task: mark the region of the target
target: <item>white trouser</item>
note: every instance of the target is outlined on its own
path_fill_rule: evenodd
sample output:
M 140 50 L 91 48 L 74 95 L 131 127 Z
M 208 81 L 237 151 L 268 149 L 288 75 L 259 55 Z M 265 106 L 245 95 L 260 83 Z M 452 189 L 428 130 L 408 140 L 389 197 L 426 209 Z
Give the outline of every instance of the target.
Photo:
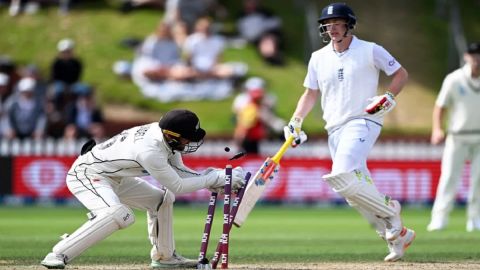
M 367 158 L 381 131 L 381 126 L 368 120 L 362 119 L 355 119 L 346 123 L 344 126 L 329 134 L 328 143 L 331 156 L 333 162 L 331 174 L 335 175 L 343 173 L 348 173 L 356 170 L 360 170 L 367 181 L 371 181 L 372 185 L 374 185 L 367 167 Z M 347 203 L 356 209 L 375 229 L 381 237 L 385 237 L 385 224 L 383 220 L 375 215 L 372 211 L 363 208 L 359 205 L 351 200 L 347 199 Z
M 96 175 L 89 175 L 90 179 L 78 179 L 72 176 L 67 176 L 67 185 L 70 190 L 85 207 L 93 212 L 109 206 L 120 204 L 124 204 L 136 209 L 150 211 L 155 211 L 162 201 L 165 191 L 157 188 L 140 178 L 122 178 L 117 182 L 102 176 Z
M 384 220 L 376 215 L 375 214 L 374 212 L 370 211 L 364 207 L 362 207 L 355 202 L 354 202 L 350 200 L 346 199 L 347 203 L 352 207 L 356 209 L 369 223 L 375 230 L 379 236 L 383 239 L 385 239 L 386 228 L 386 224 Z
M 172 221 L 173 217 L 172 210 L 174 200 L 174 196 L 169 192 L 168 196 L 165 196 L 166 191 L 153 186 L 143 179 L 134 177 L 127 177 L 119 179 L 111 179 L 100 175 L 92 174 L 85 175 L 80 172 L 83 170 L 78 170 L 76 175 L 69 174 L 67 177 L 67 185 L 69 189 L 84 206 L 94 213 L 100 210 L 117 205 L 127 205 L 136 209 L 147 211 L 148 233 L 153 246 L 151 256 L 156 259 L 167 257 L 166 253 L 173 254 L 174 244 Z M 164 199 L 166 197 L 170 198 L 168 200 Z M 165 247 L 164 249 L 157 247 Z
M 468 194 L 467 219 L 480 219 L 480 165 L 480 142 L 464 140 L 458 135 L 448 135 L 446 139 L 441 168 L 441 174 L 435 200 L 432 211 L 432 220 L 446 220 L 453 207 L 463 170 L 464 165 L 466 160 L 471 160 L 470 187 Z
M 336 175 L 342 173 L 348 173 L 358 169 L 366 176 L 371 177 L 366 165 L 367 157 L 378 137 L 381 130 L 381 126 L 368 120 L 362 119 L 355 119 L 346 123 L 346 124 L 329 135 L 328 142 L 330 152 L 332 160 L 333 161 L 331 174 Z

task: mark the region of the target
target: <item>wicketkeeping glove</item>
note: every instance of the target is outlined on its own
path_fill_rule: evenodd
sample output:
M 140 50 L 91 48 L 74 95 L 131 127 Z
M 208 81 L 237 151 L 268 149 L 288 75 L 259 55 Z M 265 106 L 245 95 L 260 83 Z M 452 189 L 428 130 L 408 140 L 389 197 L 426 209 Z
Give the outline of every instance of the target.
M 225 169 L 215 169 L 208 172 L 216 174 L 216 178 L 214 182 L 208 187 L 207 187 L 209 191 L 214 192 L 218 192 L 216 193 L 222 194 L 224 193 L 225 177 Z M 231 182 L 232 187 L 232 191 L 235 192 L 245 185 L 245 173 L 242 167 L 235 167 L 232 171 L 232 184 Z
M 391 111 L 396 105 L 396 100 L 395 102 L 394 96 L 391 92 L 387 91 L 384 95 L 378 96 L 368 99 L 369 103 L 370 102 L 367 106 L 365 110 L 368 114 L 380 117 L 382 117 L 387 113 Z
M 284 127 L 284 135 L 286 140 L 291 136 L 295 137 L 292 143 L 292 147 L 295 147 L 307 141 L 307 135 L 301 130 L 301 126 L 303 121 L 301 118 L 297 117 L 292 117 L 288 125 Z

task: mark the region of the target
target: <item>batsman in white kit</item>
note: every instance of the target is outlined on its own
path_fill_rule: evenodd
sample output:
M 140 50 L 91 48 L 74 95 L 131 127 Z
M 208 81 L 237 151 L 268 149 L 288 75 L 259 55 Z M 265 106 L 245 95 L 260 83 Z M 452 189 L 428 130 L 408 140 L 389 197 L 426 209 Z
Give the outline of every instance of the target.
M 352 34 L 357 20 L 351 8 L 343 3 L 333 3 L 324 8 L 318 21 L 320 34 L 324 41 L 329 43 L 322 48 L 312 53 L 304 83 L 305 91 L 301 97 L 291 120 L 285 130 L 285 137 L 294 136 L 293 147 L 306 141 L 306 135 L 301 129 L 303 120 L 313 108 L 317 99 L 321 94 L 321 104 L 328 134 L 328 144 L 333 163 L 331 173 L 322 177 L 335 192 L 345 198 L 349 205 L 358 210 L 376 230 L 380 237 L 386 241 L 389 251 L 384 260 L 390 262 L 397 261 L 403 257 L 406 249 L 414 240 L 415 232 L 403 225 L 400 214 L 401 206 L 399 202 L 378 191 L 367 167 L 367 157 L 381 131 L 384 115 L 392 110 L 396 104 L 395 97 L 402 89 L 408 78 L 408 73 L 384 48 L 374 43 L 361 40 Z M 380 70 L 392 78 L 386 93 L 377 96 L 377 92 Z
M 205 188 L 216 191 L 223 188 L 225 181 L 225 169 L 210 168 L 200 173 L 186 167 L 183 163 L 181 155 L 194 152 L 201 146 L 206 132 L 201 128 L 199 119 L 193 112 L 186 110 L 173 110 L 168 112 L 157 122 L 131 128 L 98 145 L 91 141 L 82 147 L 82 155 L 78 157 L 67 174 L 66 183 L 73 195 L 89 210 L 88 221 L 70 235 L 64 235 L 62 240 L 53 247 L 52 252 L 48 253 L 41 264 L 50 269 L 62 269 L 84 251 L 107 237 L 116 231 L 130 226 L 135 220 L 133 208 L 147 211 L 148 233 L 152 245 L 151 254 L 151 267 L 156 268 L 178 268 L 195 267 L 198 262 L 183 257 L 176 252 L 172 225 L 173 205 L 176 194 L 191 192 Z M 237 167 L 233 169 L 232 189 L 239 189 L 244 184 L 242 168 Z M 157 188 L 141 178 L 149 174 L 165 188 Z

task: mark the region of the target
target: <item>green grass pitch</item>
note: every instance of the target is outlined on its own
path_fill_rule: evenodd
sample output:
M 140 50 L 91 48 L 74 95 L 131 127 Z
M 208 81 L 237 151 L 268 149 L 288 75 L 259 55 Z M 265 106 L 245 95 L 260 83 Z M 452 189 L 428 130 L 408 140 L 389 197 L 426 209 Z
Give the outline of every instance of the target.
M 363 218 L 353 210 L 346 207 L 323 208 L 317 207 L 288 207 L 262 206 L 254 210 L 242 228 L 233 228 L 231 233 L 230 256 L 230 263 L 271 263 L 354 262 L 372 262 L 382 261 L 387 252 L 386 246 L 376 235 Z M 37 265 L 63 233 L 70 233 L 86 221 L 86 210 L 82 208 L 54 207 L 0 207 L 0 266 L 13 265 Z M 480 261 L 480 233 L 465 233 L 465 215 L 463 207 L 454 211 L 448 229 L 441 232 L 429 233 L 425 230 L 429 217 L 429 208 L 407 208 L 403 210 L 405 224 L 417 230 L 417 237 L 403 261 L 412 262 Z M 150 245 L 147 238 L 145 213 L 136 211 L 136 223 L 124 230 L 117 232 L 76 259 L 73 264 L 79 266 L 83 264 L 138 264 L 147 266 L 150 262 L 149 255 Z M 175 238 L 178 252 L 187 257 L 197 258 L 207 205 L 204 206 L 175 206 L 174 217 Z M 212 255 L 221 232 L 222 220 L 221 206 L 217 208 L 208 255 Z

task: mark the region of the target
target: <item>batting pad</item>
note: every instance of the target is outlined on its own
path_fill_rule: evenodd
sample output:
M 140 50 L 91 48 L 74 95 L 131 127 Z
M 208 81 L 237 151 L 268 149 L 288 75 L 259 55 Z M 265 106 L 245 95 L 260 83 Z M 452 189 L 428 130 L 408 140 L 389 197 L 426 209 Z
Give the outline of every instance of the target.
M 175 248 L 173 229 L 173 204 L 175 200 L 175 196 L 172 192 L 165 190 L 164 198 L 157 212 L 148 211 L 147 213 L 148 231 L 150 240 L 152 245 L 151 254 L 151 259 L 156 261 L 170 258 L 174 252 Z
M 347 203 L 352 207 L 356 209 L 369 223 L 375 230 L 380 237 L 380 238 L 385 239 L 386 228 L 385 221 L 382 219 L 376 216 L 373 212 L 368 210 L 361 207 L 357 204 L 348 199 L 346 199 Z
M 125 228 L 134 223 L 135 220 L 133 211 L 125 205 L 115 205 L 103 209 L 95 213 L 89 215 L 93 217 L 91 218 L 72 234 L 67 236 L 53 247 L 53 252 L 57 254 L 63 254 L 66 258 L 66 262 L 68 262 L 79 256 L 84 251 L 98 242 L 106 238 L 117 230 Z
M 335 175 L 326 175 L 321 178 L 327 181 L 334 191 L 339 194 L 352 203 L 358 205 L 359 207 L 371 212 L 375 215 L 384 218 L 395 216 L 395 210 L 389 206 L 389 201 L 384 195 L 379 192 L 373 183 L 369 183 L 358 176 L 354 171 L 350 173 L 343 173 Z

